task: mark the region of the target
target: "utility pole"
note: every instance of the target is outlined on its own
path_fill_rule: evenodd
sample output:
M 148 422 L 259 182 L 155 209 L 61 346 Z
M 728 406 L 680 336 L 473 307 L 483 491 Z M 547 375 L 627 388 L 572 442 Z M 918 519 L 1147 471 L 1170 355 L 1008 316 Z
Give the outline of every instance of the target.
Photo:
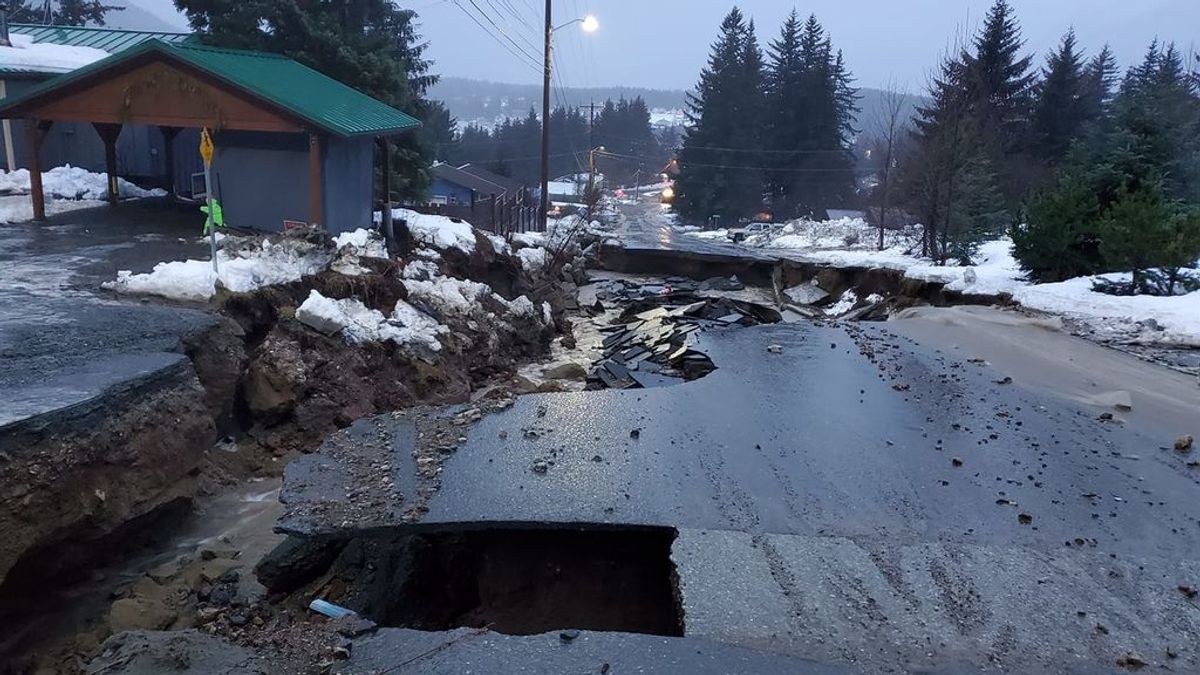
M 551 56 L 553 29 L 552 20 L 552 0 L 545 0 L 545 11 L 544 78 L 543 85 L 541 169 L 541 184 L 539 213 L 537 222 L 540 231 L 545 232 L 547 228 L 547 219 L 549 207 L 549 195 L 548 191 L 549 179 L 550 104 L 551 72 Z
M 591 200 L 595 187 L 595 156 L 596 148 L 594 128 L 595 120 L 595 110 L 596 106 L 593 98 L 590 102 L 589 106 L 589 176 L 586 199 Z

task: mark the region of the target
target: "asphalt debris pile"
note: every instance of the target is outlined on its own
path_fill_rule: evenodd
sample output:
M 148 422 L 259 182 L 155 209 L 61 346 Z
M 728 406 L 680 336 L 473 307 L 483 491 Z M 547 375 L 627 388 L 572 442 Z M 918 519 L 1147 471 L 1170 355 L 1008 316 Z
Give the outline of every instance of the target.
M 661 282 L 641 283 L 624 280 L 613 281 L 598 297 L 618 302 L 626 307 L 614 324 L 600 329 L 605 335 L 602 343 L 603 355 L 595 364 L 588 379 L 588 389 L 623 389 L 662 386 L 699 379 L 718 368 L 707 355 L 695 348 L 694 334 L 711 327 L 750 326 L 781 321 L 780 313 L 773 307 L 746 299 L 745 288 L 734 276 L 697 282 L 673 278 Z

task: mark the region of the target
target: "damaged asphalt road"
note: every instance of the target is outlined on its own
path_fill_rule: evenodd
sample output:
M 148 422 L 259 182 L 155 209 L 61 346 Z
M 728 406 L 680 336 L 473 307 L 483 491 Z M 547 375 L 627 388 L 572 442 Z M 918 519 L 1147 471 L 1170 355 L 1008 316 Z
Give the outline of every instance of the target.
M 208 313 L 193 309 L 114 300 L 97 291 L 100 281 L 114 277 L 117 268 L 144 270 L 156 261 L 206 252 L 194 229 L 188 229 L 186 241 L 162 232 L 161 214 L 126 204 L 117 215 L 107 208 L 73 212 L 54 217 L 49 224 L 0 224 L 0 402 L 0 426 L 47 412 L 98 399 L 111 388 L 138 381 L 172 368 L 179 369 L 188 360 L 177 351 L 181 337 L 205 329 L 216 322 Z
M 412 422 L 386 415 L 361 421 L 328 442 L 350 445 L 357 434 L 387 438 L 337 459 L 321 451 L 289 466 L 282 497 L 288 509 L 280 530 L 300 536 L 361 534 L 368 530 L 489 529 L 522 524 L 577 528 L 666 527 L 678 532 L 669 553 L 677 571 L 684 635 L 880 672 L 893 669 L 951 671 L 995 666 L 1021 671 L 1110 671 L 1129 655 L 1186 672 L 1200 666 L 1190 639 L 1200 628 L 1196 602 L 1178 589 L 1200 583 L 1196 470 L 1169 443 L 1181 431 L 1126 426 L 1006 381 L 987 366 L 949 357 L 873 326 L 798 324 L 705 330 L 696 341 L 719 369 L 702 380 L 671 387 L 527 396 L 471 425 L 438 466 L 439 485 L 415 520 L 407 510 L 417 475 Z M 386 473 L 376 482 L 354 481 L 345 461 L 364 463 Z

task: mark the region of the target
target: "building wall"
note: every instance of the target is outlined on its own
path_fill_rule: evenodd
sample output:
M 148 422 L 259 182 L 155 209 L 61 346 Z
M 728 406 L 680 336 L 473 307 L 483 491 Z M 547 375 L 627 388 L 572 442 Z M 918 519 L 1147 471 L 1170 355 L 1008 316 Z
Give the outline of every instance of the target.
M 374 183 L 374 141 L 371 137 L 346 139 L 330 137 L 323 143 L 324 227 L 331 232 L 343 232 L 372 226 Z
M 282 229 L 284 220 L 310 222 L 310 188 L 308 141 L 306 135 L 250 132 L 221 132 L 214 137 L 216 152 L 213 169 L 214 194 L 221 202 L 227 223 L 232 226 L 274 231 Z M 322 225 L 327 231 L 335 233 L 370 227 L 372 223 L 373 159 L 373 139 L 323 139 L 322 183 L 324 192 Z
M 213 193 L 221 202 L 227 224 L 231 226 L 273 231 L 282 230 L 283 220 L 309 221 L 309 183 L 307 141 L 303 135 L 228 131 L 216 134 L 214 138 L 216 149 L 212 171 Z
M 448 181 L 442 178 L 435 178 L 431 187 L 431 194 L 435 197 L 444 198 L 448 204 L 456 204 L 470 206 L 473 202 L 473 191 L 468 188 Z

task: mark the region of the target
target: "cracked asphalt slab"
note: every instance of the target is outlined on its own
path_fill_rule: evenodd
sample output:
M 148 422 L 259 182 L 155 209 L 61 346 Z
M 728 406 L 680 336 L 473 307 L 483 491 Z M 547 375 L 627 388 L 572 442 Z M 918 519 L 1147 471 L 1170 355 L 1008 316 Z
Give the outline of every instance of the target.
M 790 324 L 704 331 L 696 347 L 712 356 L 719 370 L 701 380 L 668 388 L 531 395 L 463 430 L 462 442 L 440 462 L 437 488 L 417 518 L 404 508 L 415 476 L 412 422 L 387 416 L 360 422 L 331 443 L 349 443 L 369 425 L 380 442 L 363 444 L 337 461 L 322 451 L 288 467 L 281 530 L 302 535 L 358 533 L 375 528 L 602 527 L 670 526 L 680 533 L 672 549 L 684 611 L 685 635 L 880 671 L 1004 667 L 1029 670 L 1107 672 L 1128 652 L 1175 669 L 1195 670 L 1200 662 L 1190 645 L 1200 626 L 1200 608 L 1179 587 L 1199 584 L 1197 470 L 1170 448 L 1173 431 L 1098 419 L 1093 410 L 1005 379 L 992 369 L 895 335 L 882 326 L 853 324 Z M 383 481 L 347 480 L 346 460 L 388 467 Z
M 183 217 L 180 212 L 153 204 L 124 203 L 115 212 L 108 207 L 63 213 L 44 223 L 0 224 L 0 427 L 46 413 L 98 400 L 111 388 L 138 381 L 180 365 L 186 358 L 176 352 L 181 336 L 213 325 L 214 318 L 203 310 L 119 299 L 99 289 L 102 282 L 115 278 L 117 269 L 148 271 L 157 262 L 207 254 L 194 229 L 169 226 Z

